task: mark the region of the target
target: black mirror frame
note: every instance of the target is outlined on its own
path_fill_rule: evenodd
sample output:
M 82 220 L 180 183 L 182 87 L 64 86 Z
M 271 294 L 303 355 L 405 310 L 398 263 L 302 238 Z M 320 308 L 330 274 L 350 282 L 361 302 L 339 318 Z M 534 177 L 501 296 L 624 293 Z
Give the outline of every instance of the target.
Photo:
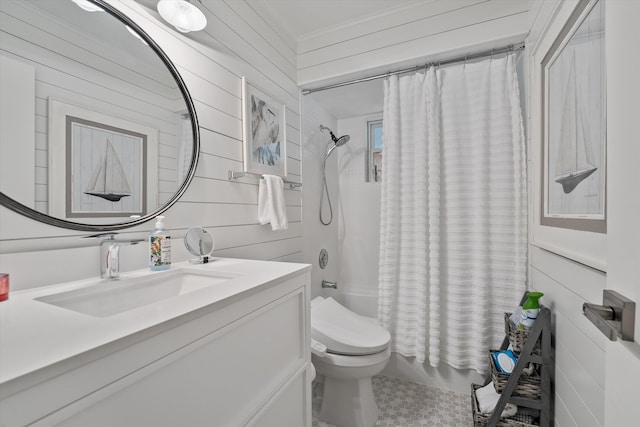
M 0 205 L 12 211 L 34 220 L 50 225 L 71 230 L 95 232 L 123 230 L 149 221 L 169 209 L 184 193 L 193 179 L 198 161 L 200 149 L 200 136 L 198 122 L 194 104 L 186 86 L 175 66 L 164 52 L 150 36 L 128 17 L 103 0 L 89 0 L 111 15 L 136 31 L 148 44 L 160 58 L 174 78 L 185 101 L 192 125 L 193 145 L 192 159 L 189 170 L 182 183 L 172 198 L 161 207 L 149 214 L 122 223 L 108 224 L 87 224 L 59 219 L 37 211 L 18 202 L 0 191 Z

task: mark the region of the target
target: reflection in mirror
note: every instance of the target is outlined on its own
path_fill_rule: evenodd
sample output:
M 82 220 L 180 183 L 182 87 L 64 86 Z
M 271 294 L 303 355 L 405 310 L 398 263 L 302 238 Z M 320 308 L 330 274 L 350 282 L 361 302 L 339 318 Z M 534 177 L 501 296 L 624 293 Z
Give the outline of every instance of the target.
M 81 230 L 115 230 L 143 222 L 166 210 L 184 191 L 194 173 L 199 147 L 197 123 L 191 99 L 175 68 L 153 41 L 126 17 L 102 1 L 82 2 L 100 6 L 100 10 L 89 11 L 70 0 L 1 0 L 0 6 L 0 179 L 0 204 L 52 225 Z
M 184 241 L 187 250 L 193 255 L 198 256 L 198 258 L 190 262 L 195 263 L 208 263 L 210 260 L 210 255 L 214 247 L 213 237 L 202 227 L 192 227 L 185 232 Z

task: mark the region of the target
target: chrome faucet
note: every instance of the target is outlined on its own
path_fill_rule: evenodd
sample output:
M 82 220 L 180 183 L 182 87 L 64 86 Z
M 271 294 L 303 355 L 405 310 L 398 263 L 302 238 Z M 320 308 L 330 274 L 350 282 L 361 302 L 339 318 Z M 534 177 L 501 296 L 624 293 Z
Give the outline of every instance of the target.
M 143 239 L 132 239 L 124 240 L 115 238 L 117 233 L 105 233 L 92 236 L 103 240 L 100 244 L 100 277 L 103 279 L 116 279 L 120 277 L 119 254 L 120 246 L 127 245 L 135 245 L 143 241 Z
M 327 288 L 336 289 L 338 288 L 337 283 L 338 282 L 334 282 L 323 280 L 322 283 L 322 288 Z

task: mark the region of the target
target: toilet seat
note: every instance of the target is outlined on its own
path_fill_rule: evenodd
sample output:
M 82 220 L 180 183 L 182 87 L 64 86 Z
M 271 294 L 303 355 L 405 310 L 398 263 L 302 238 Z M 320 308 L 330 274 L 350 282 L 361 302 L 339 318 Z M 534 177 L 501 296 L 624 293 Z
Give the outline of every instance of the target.
M 326 346 L 329 353 L 345 355 L 369 355 L 381 352 L 387 348 L 390 340 L 390 335 L 386 330 L 362 316 L 355 314 L 338 303 L 332 298 L 317 297 L 311 303 L 311 326 L 312 338 L 320 342 Z
M 388 346 L 386 349 L 378 353 L 358 356 L 327 353 L 322 357 L 317 356 L 312 354 L 312 359 L 317 366 L 313 366 L 320 370 L 321 370 L 324 364 L 329 364 L 335 367 L 350 368 L 364 368 L 380 364 L 386 365 L 387 362 L 391 354 L 390 348 Z

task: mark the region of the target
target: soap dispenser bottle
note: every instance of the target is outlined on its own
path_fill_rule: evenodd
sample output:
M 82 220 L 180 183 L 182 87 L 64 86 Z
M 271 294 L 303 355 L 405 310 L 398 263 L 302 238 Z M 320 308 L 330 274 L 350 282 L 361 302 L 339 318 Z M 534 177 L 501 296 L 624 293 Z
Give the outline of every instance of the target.
M 149 265 L 151 270 L 156 271 L 169 269 L 171 265 L 171 238 L 165 227 L 164 220 L 165 216 L 157 216 L 156 220 L 155 229 L 149 237 L 150 260 Z

